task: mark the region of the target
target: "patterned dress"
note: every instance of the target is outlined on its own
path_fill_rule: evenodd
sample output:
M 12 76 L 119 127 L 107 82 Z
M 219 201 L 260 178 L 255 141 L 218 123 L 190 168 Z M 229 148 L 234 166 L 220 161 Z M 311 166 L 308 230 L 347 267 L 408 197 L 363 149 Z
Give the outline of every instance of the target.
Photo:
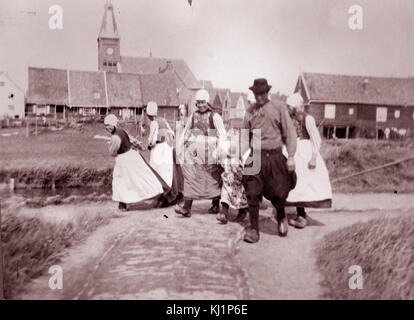
M 222 164 L 224 171 L 221 176 L 223 183 L 221 193 L 221 202 L 228 204 L 231 207 L 235 209 L 242 209 L 248 207 L 246 194 L 243 185 L 242 181 L 243 177 L 243 166 L 240 159 L 238 159 L 227 157 Z

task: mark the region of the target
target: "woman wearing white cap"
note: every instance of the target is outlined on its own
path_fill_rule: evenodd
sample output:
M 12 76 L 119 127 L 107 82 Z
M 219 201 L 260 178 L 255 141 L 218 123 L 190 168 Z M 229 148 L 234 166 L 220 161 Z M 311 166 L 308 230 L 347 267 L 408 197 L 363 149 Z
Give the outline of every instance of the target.
M 183 206 L 177 206 L 176 212 L 186 217 L 191 217 L 192 200 L 211 199 L 213 203 L 208 212 L 215 215 L 219 212 L 221 188 L 222 184 L 221 177 L 222 169 L 214 157 L 218 144 L 226 140 L 226 131 L 221 116 L 213 111 L 209 101 L 209 93 L 204 89 L 200 89 L 195 96 L 197 110 L 188 118 L 186 125 L 177 142 L 177 155 L 181 166 L 184 179 L 184 186 L 183 190 L 184 202 Z
M 123 210 L 127 210 L 127 204 L 130 204 L 153 198 L 165 192 L 169 188 L 147 164 L 139 152 L 131 149 L 131 142 L 127 133 L 122 129 L 118 128 L 118 120 L 115 115 L 111 114 L 104 118 L 104 124 L 107 131 L 112 135 L 109 145 L 109 149 L 111 156 L 115 157 L 115 164 L 113 172 L 112 189 L 113 193 L 112 198 L 114 201 L 119 202 L 119 209 Z
M 295 126 L 298 138 L 296 155 L 294 157 L 296 165 L 297 185 L 290 192 L 286 202 L 286 206 L 296 206 L 298 215 L 296 219 L 289 219 L 288 223 L 297 228 L 304 228 L 307 224 L 307 215 L 304 207 L 325 208 L 330 208 L 332 204 L 332 194 L 328 171 L 320 153 L 321 138 L 313 117 L 304 111 L 304 102 L 302 97 L 298 92 L 288 97 L 287 102 L 290 115 Z
M 175 166 L 173 147 L 174 139 L 174 133 L 166 120 L 157 116 L 158 110 L 158 105 L 152 101 L 147 103 L 146 111 L 147 115 L 150 120 L 150 131 L 148 139 L 148 146 L 151 151 L 150 161 L 150 165 L 161 177 L 171 189 L 168 195 L 166 195 L 164 203 L 160 205 L 164 206 L 168 204 L 168 202 L 174 201 L 179 192 L 179 179 L 177 169 Z

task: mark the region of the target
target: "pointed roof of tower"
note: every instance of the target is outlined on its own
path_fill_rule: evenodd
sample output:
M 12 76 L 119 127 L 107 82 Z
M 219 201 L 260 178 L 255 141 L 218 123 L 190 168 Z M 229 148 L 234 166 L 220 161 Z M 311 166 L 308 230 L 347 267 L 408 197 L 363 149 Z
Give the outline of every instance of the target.
M 104 13 L 100 30 L 99 34 L 99 38 L 119 38 L 118 30 L 115 18 L 114 9 L 112 4 L 111 1 L 107 1 L 106 5 L 105 6 Z

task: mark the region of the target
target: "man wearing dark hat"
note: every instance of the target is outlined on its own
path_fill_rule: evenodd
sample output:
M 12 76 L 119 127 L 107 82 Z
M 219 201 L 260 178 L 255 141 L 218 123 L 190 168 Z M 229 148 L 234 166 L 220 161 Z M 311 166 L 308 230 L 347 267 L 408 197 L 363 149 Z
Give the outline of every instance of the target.
M 269 200 L 276 209 L 276 218 L 278 225 L 278 231 L 281 236 L 287 236 L 288 226 L 284 208 L 285 202 L 290 190 L 294 188 L 296 181 L 294 157 L 296 150 L 296 142 L 297 138 L 296 131 L 285 105 L 280 106 L 275 104 L 269 100 L 268 95 L 271 87 L 268 83 L 266 79 L 255 79 L 252 87 L 250 87 L 254 94 L 256 99 L 256 104 L 247 109 L 244 120 L 244 128 L 249 130 L 249 142 L 254 155 L 260 155 L 260 157 L 253 156 L 253 162 L 257 161 L 260 165 L 260 171 L 256 174 L 247 174 L 248 165 L 246 165 L 243 181 L 247 196 L 250 215 L 250 226 L 246 228 L 244 240 L 253 244 L 259 240 L 259 206 L 263 196 Z M 282 148 L 285 143 L 288 154 L 288 159 L 282 154 Z M 261 129 L 260 135 L 256 135 L 252 130 Z

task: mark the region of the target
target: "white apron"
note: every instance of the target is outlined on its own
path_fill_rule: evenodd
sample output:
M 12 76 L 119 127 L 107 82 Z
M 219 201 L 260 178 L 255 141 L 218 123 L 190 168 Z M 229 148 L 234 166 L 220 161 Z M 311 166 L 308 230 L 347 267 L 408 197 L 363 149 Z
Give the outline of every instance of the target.
M 165 142 L 157 143 L 151 151 L 149 164 L 157 172 L 170 188 L 172 186 L 173 176 L 173 149 Z
M 131 149 L 127 152 L 116 156 L 113 174 L 112 187 L 113 195 L 112 199 L 117 202 L 130 203 L 134 203 L 155 197 L 156 196 L 163 193 L 163 189 L 161 183 L 141 156 L 137 151 Z
M 287 206 L 299 203 L 304 206 L 317 207 L 319 202 L 326 200 L 332 200 L 332 192 L 329 178 L 329 174 L 323 159 L 318 152 L 316 160 L 316 168 L 311 170 L 308 168 L 308 164 L 312 156 L 312 145 L 310 140 L 306 139 L 297 139 L 297 150 L 294 158 L 296 167 L 297 181 L 296 187 L 292 190 L 291 190 L 287 199 Z M 287 156 L 286 146 L 283 149 L 283 154 Z

